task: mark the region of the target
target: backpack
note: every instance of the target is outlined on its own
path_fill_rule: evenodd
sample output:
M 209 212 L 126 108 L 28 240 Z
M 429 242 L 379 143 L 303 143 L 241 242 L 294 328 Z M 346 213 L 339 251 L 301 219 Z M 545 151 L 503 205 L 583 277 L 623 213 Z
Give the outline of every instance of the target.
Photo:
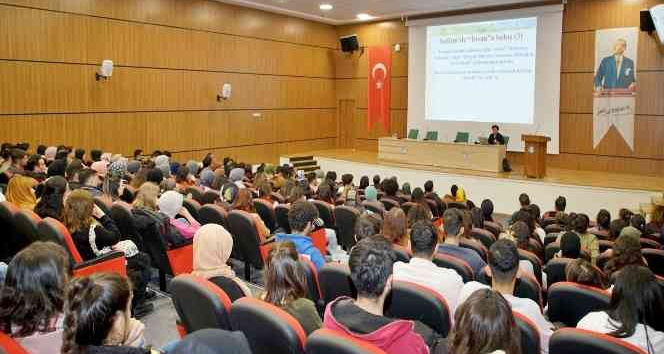
M 134 209 L 141 214 L 151 219 L 154 223 L 156 227 L 159 234 L 169 247 L 178 246 L 186 243 L 187 239 L 182 236 L 177 229 L 172 226 L 168 217 L 162 213 L 153 211 L 147 209 L 139 208 L 141 209 Z

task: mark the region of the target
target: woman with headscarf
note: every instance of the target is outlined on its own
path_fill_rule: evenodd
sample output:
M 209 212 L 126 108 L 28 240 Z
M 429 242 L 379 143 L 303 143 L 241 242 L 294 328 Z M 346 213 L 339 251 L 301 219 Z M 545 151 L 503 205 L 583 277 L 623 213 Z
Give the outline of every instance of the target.
M 176 228 L 181 235 L 186 238 L 191 239 L 199 228 L 201 227 L 200 223 L 193 218 L 187 209 L 183 207 L 183 202 L 184 198 L 182 194 L 174 191 L 167 191 L 159 198 L 157 203 L 160 212 L 167 216 L 171 225 Z M 182 217 L 177 219 L 178 214 Z
M 239 189 L 245 188 L 243 181 L 242 181 L 245 175 L 245 170 L 241 168 L 235 168 L 230 171 L 229 178 L 229 180 L 238 186 Z
M 20 175 L 16 175 L 9 180 L 6 192 L 6 200 L 23 209 L 33 210 L 37 202 L 33 188 L 33 186 L 37 184 L 36 180 L 32 178 Z
M 165 178 L 166 178 L 170 176 L 171 169 L 169 157 L 165 155 L 159 155 L 154 159 L 155 167 L 161 170 Z
M 195 177 L 197 177 L 199 173 L 200 167 L 200 166 L 199 162 L 192 160 L 191 160 L 186 163 L 186 167 L 188 168 L 190 173 Z
M 377 201 L 377 191 L 375 187 L 371 185 L 365 189 L 365 200 L 370 202 L 374 202 Z
M 237 293 L 226 287 L 222 287 L 233 301 L 244 296 L 251 296 L 251 291 L 242 280 L 237 277 L 232 269 L 227 263 L 230 257 L 233 247 L 233 239 L 229 232 L 223 227 L 217 224 L 208 224 L 203 226 L 195 233 L 193 245 L 193 270 L 192 275 L 199 276 L 207 279 L 221 287 L 226 284 L 229 280 L 234 282 L 237 286 Z

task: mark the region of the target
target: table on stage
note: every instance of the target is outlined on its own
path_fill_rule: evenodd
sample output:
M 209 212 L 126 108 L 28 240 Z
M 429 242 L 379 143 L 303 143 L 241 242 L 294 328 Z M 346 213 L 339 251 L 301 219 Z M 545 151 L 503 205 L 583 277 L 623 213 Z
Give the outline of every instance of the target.
M 426 141 L 410 139 L 399 139 L 391 137 L 379 138 L 378 158 L 382 160 L 419 165 L 493 172 L 502 172 L 502 162 L 506 155 L 506 147 L 502 145 L 486 145 L 459 143 L 450 143 L 434 141 Z

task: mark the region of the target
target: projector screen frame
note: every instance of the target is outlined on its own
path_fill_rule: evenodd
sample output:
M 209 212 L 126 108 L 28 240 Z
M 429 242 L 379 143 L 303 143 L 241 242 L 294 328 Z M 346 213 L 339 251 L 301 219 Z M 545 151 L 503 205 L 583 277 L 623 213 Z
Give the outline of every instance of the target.
M 538 134 L 550 136 L 551 140 L 547 153 L 552 154 L 559 154 L 560 85 L 560 73 L 562 49 L 562 12 L 565 7 L 561 4 L 477 13 L 409 21 L 405 24 L 409 27 L 408 90 L 408 129 L 437 130 L 444 140 L 451 140 L 457 131 L 464 131 L 463 128 L 467 127 L 473 141 L 479 135 L 488 136 L 491 123 L 451 121 L 437 121 L 425 120 L 426 52 L 426 27 L 431 26 L 501 20 L 538 16 L 536 79 L 535 90 L 539 93 L 545 91 L 536 98 L 533 124 L 512 124 L 495 122 L 501 126 L 501 133 L 510 136 L 508 151 L 524 151 L 524 146 L 519 134 Z M 556 68 L 555 72 L 538 68 L 542 65 L 539 55 L 548 55 L 545 67 Z

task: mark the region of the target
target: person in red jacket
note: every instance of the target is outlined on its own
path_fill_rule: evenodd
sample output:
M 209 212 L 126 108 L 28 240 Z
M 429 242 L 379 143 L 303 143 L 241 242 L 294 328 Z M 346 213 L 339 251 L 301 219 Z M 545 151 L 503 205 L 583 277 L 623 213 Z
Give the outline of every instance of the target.
M 381 236 L 374 236 L 360 240 L 352 249 L 350 253 L 349 263 L 351 274 L 351 278 L 357 290 L 357 299 L 346 297 L 341 297 L 328 304 L 325 311 L 323 324 L 324 328 L 338 331 L 377 346 L 389 354 L 427 353 L 438 344 L 439 338 L 430 328 L 421 323 L 405 320 L 394 319 L 383 316 L 383 308 L 384 302 L 391 289 L 391 285 L 393 264 L 396 258 L 392 249 L 390 242 Z

